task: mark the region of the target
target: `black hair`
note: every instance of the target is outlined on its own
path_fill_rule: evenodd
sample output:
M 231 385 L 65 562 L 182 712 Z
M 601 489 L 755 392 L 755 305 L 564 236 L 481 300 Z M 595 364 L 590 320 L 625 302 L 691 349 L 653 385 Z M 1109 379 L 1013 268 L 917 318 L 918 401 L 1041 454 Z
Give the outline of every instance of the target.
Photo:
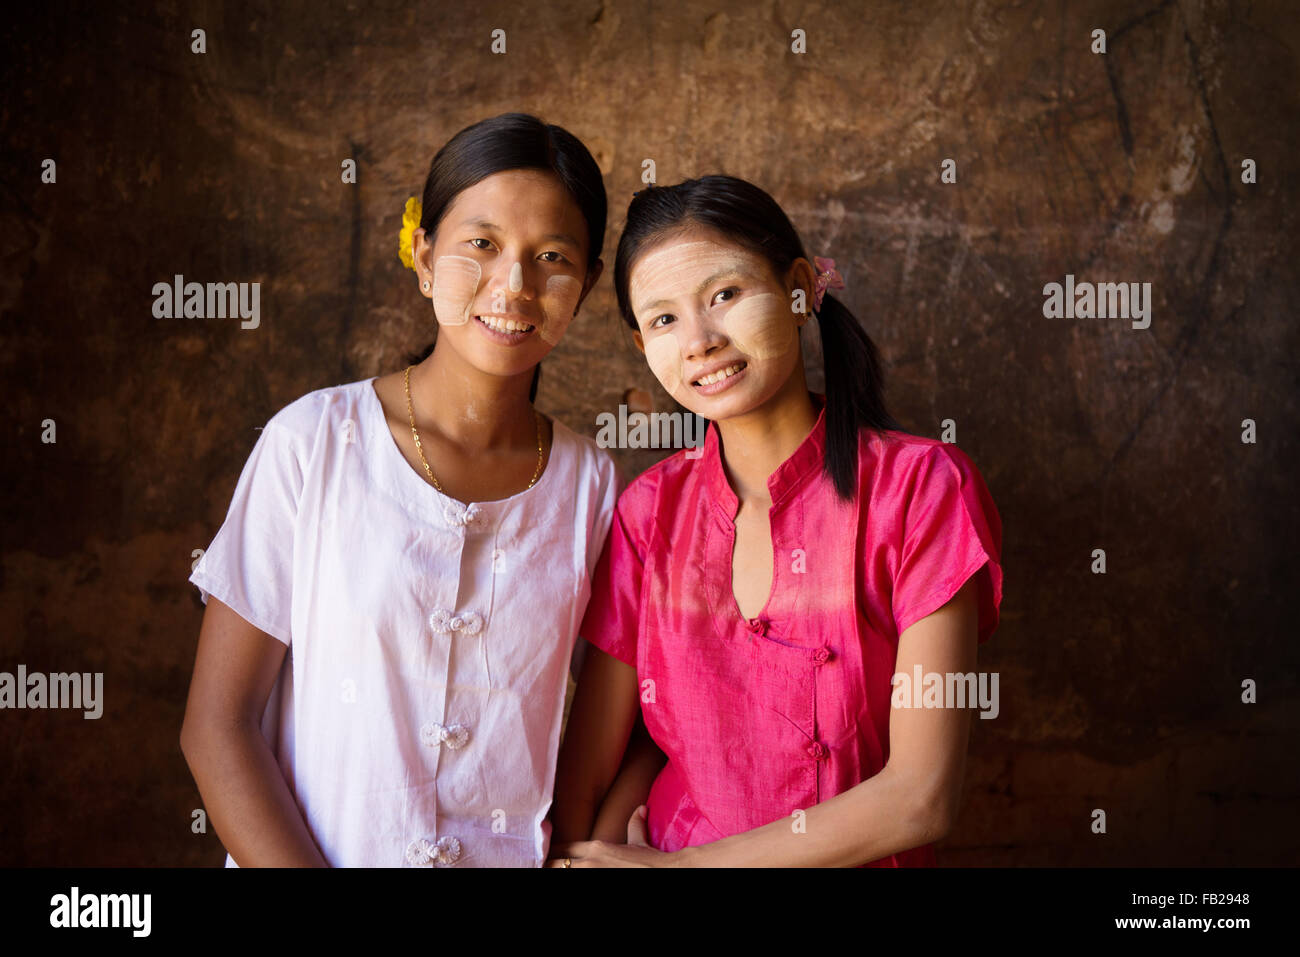
M 568 131 L 529 114 L 515 112 L 488 118 L 460 130 L 434 155 L 423 190 L 420 226 L 431 239 L 452 201 L 461 192 L 493 174 L 514 169 L 539 169 L 553 173 L 576 201 L 588 228 L 587 270 L 591 269 L 602 252 L 607 220 L 607 202 L 601 171 L 588 149 Z M 529 398 L 535 400 L 540 376 L 540 362 L 534 373 Z M 411 358 L 417 362 L 432 353 L 432 344 Z
M 615 260 L 615 288 L 621 317 L 634 330 L 639 329 L 629 299 L 629 276 L 632 265 L 647 248 L 667 234 L 698 226 L 713 229 L 767 260 L 778 277 L 784 274 L 798 257 L 811 260 L 789 218 L 769 194 L 749 182 L 727 175 L 710 175 L 665 187 L 654 186 L 638 192 L 630 203 Z M 856 491 L 859 429 L 903 430 L 886 408 L 883 396 L 883 378 L 877 348 L 851 311 L 828 292 L 815 312 L 822 340 L 826 383 L 826 428 L 825 471 L 842 499 L 851 500 Z

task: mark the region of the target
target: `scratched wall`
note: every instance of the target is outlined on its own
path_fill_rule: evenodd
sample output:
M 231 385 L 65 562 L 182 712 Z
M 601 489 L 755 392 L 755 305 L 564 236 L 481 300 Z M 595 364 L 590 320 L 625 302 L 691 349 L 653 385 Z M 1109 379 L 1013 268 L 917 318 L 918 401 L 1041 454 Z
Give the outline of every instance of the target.
M 974 723 L 963 814 L 939 855 L 944 864 L 1294 863 L 1297 858 L 1296 629 L 1284 596 L 1297 579 L 1295 248 L 1298 23 L 1290 2 L 889 3 L 617 5 L 588 0 L 554 5 L 539 19 L 530 3 L 378 4 L 347 12 L 294 1 L 260 13 L 234 4 L 159 2 L 130 14 L 49 3 L 3 23 L 2 321 L 6 440 L 0 608 L 0 670 L 104 672 L 104 713 L 1 711 L 0 864 L 219 864 L 217 837 L 190 831 L 200 800 L 177 744 L 201 613 L 189 566 L 217 529 L 259 425 L 303 392 L 395 369 L 429 337 L 429 312 L 395 254 L 401 211 L 439 145 L 464 125 L 506 110 L 528 110 L 574 131 L 600 160 L 611 202 L 607 264 L 644 159 L 654 158 L 660 184 L 717 170 L 753 179 L 782 201 L 813 251 L 836 259 L 848 283 L 843 295 L 884 351 L 893 410 L 913 432 L 939 437 L 945 419 L 985 475 L 1005 522 L 1003 622 L 980 662 L 1000 675 L 1001 715 Z M 630 388 L 667 402 L 620 326 L 607 277 L 544 369 L 539 405 L 588 435 Z M 154 320 L 152 286 L 179 273 L 196 281 L 261 282 L 261 325 L 244 331 L 235 320 Z M 1151 321 L 1044 317 L 1044 284 L 1076 281 L 1151 283 Z M 661 453 L 623 451 L 618 458 L 634 473 Z M 507 55 L 488 52 L 493 28 L 507 30 Z M 340 163 L 356 159 L 358 184 L 340 182 Z M 1258 682 L 1258 703 L 1241 703 L 1244 680 Z M 807 53 L 791 52 L 792 30 L 806 30 Z M 191 52 L 192 29 L 206 30 L 206 53 Z M 1107 833 L 1092 833 L 1094 808 L 1106 811 Z M 1106 550 L 1106 574 L 1092 572 L 1094 548 Z M 1094 28 L 1106 30 L 1106 53 L 1092 52 Z M 43 160 L 56 161 L 56 182 L 42 183 Z

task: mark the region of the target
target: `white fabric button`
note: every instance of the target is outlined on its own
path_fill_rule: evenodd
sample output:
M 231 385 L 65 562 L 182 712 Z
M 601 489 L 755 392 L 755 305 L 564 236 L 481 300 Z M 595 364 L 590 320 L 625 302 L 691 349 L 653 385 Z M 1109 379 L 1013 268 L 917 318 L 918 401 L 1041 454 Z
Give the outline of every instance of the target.
M 452 504 L 446 504 L 443 513 L 444 520 L 449 527 L 460 529 L 471 527 L 478 527 L 484 524 L 486 517 L 476 504 L 471 504 L 463 510 Z
M 462 848 L 458 839 L 452 836 L 443 836 L 433 843 L 421 837 L 414 840 L 406 848 L 406 860 L 414 866 L 426 866 L 430 865 L 449 866 L 455 863 L 461 856 Z
M 429 625 L 433 631 L 444 634 L 449 634 L 453 632 L 461 632 L 466 635 L 475 635 L 482 629 L 483 620 L 481 616 L 474 612 L 464 612 L 454 615 L 449 609 L 435 609 L 429 616 Z
M 435 722 L 430 722 L 421 727 L 421 739 L 424 744 L 431 747 L 438 747 L 443 744 L 452 749 L 459 749 L 467 743 L 469 736 L 469 728 L 458 723 L 445 726 Z

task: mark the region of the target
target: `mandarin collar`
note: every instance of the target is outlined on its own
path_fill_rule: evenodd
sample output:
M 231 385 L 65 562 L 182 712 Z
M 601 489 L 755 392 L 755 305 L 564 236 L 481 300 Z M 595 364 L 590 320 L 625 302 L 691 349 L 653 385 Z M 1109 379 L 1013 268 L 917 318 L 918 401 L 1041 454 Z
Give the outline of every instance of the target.
M 768 487 L 773 506 L 778 504 L 800 486 L 809 474 L 823 468 L 826 443 L 825 432 L 825 396 L 811 391 L 810 396 L 818 412 L 816 421 L 810 432 L 791 455 L 768 477 Z M 710 421 L 706 433 L 702 456 L 705 480 L 714 500 L 726 513 L 730 521 L 738 512 L 739 500 L 727 479 L 720 457 L 720 439 L 715 422 Z

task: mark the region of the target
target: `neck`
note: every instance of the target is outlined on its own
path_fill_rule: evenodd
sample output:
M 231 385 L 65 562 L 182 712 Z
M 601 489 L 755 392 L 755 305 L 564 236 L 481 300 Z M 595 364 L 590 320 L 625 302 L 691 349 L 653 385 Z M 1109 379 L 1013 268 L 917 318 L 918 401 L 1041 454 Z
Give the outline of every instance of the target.
M 532 370 L 512 376 L 499 376 L 483 372 L 466 363 L 441 337 L 431 354 L 411 371 L 410 384 L 418 428 L 434 428 L 448 439 L 468 449 L 489 449 L 508 448 L 519 444 L 535 445 L 537 427 L 528 395 L 533 374 Z
M 817 421 L 817 408 L 808 393 L 802 367 L 797 367 L 780 391 L 761 406 L 743 415 L 717 422 L 723 467 L 734 491 L 742 502 L 771 503 L 767 482 L 773 472 L 790 457 L 811 432 Z

